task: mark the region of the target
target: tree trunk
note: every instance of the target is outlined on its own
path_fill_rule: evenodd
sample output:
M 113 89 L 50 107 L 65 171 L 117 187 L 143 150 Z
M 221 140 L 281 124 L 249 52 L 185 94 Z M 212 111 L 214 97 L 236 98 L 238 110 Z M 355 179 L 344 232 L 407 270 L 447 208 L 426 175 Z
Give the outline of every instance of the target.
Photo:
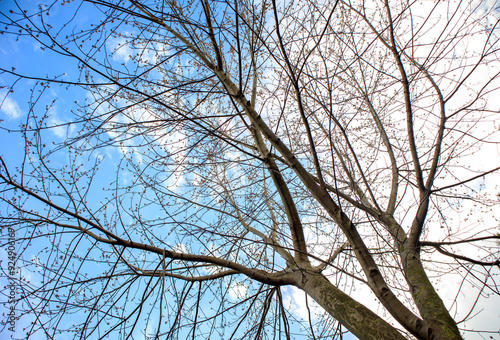
M 405 339 L 405 337 L 393 327 L 366 307 L 346 294 L 336 287 L 322 274 L 306 272 L 308 273 L 303 273 L 302 280 L 295 285 L 303 290 L 329 313 L 352 333 L 360 339 L 371 339 L 375 340 L 388 339 Z
M 429 280 L 418 255 L 415 251 L 403 251 L 402 257 L 403 259 L 403 266 L 406 274 L 405 276 L 410 288 L 412 296 L 419 311 L 428 328 L 427 331 L 429 339 L 453 339 L 457 340 L 462 338 L 455 321 L 450 315 L 443 302 L 435 290 L 432 284 Z

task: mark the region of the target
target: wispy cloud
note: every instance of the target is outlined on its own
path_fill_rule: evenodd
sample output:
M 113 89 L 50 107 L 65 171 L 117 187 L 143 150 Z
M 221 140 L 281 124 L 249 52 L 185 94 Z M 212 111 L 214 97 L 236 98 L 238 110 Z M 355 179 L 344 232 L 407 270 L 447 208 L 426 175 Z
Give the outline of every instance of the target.
M 109 47 L 113 50 L 112 55 L 112 59 L 116 61 L 127 63 L 131 58 L 133 53 L 132 49 L 128 46 L 127 41 L 125 38 L 119 38 L 112 40 L 108 43 L 108 47 Z
M 22 116 L 22 112 L 19 106 L 15 100 L 10 97 L 4 92 L 0 93 L 0 98 L 3 98 L 2 102 L 0 102 L 0 111 L 5 114 L 10 118 L 8 119 L 14 119 L 18 118 Z

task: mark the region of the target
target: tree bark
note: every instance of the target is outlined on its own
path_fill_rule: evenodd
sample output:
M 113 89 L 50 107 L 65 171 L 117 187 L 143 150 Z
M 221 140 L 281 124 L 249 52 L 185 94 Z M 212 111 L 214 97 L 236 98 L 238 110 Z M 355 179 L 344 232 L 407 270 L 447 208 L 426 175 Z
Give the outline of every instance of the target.
M 406 339 L 397 329 L 378 316 L 369 309 L 343 292 L 332 284 L 325 276 L 319 273 L 314 273 L 308 272 L 301 272 L 302 276 L 297 281 L 296 286 L 301 289 L 311 297 L 331 315 L 356 336 L 360 339 L 374 340 L 389 339 Z
M 409 286 L 413 298 L 422 317 L 426 324 L 428 336 L 428 339 L 462 339 L 462 337 L 456 323 L 450 315 L 442 300 L 437 293 L 425 272 L 418 254 L 416 251 L 410 249 L 402 251 L 403 266 L 406 274 L 405 276 Z

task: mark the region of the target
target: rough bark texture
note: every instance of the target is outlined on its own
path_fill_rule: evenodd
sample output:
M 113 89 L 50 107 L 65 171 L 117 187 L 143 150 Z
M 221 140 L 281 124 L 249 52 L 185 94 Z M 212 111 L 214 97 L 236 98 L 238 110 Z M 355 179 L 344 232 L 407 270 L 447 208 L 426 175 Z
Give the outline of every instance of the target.
M 423 319 L 425 320 L 427 329 L 428 339 L 462 339 L 462 337 L 456 323 L 450 315 L 443 302 L 432 285 L 427 276 L 417 253 L 406 250 L 402 255 L 404 268 L 406 275 L 406 279 L 410 287 L 411 293 Z
M 303 290 L 328 312 L 351 332 L 360 339 L 371 339 L 375 340 L 388 339 L 406 339 L 397 330 L 366 307 L 346 294 L 336 287 L 324 276 L 318 273 L 305 273 L 296 286 Z

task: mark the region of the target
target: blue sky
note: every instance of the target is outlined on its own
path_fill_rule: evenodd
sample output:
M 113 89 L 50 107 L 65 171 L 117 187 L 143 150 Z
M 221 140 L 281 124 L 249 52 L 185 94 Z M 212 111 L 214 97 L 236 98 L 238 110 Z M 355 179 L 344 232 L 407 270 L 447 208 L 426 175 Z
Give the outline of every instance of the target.
M 8 69 L 0 75 L 0 95 L 3 100 L 1 110 L 0 153 L 13 173 L 19 172 L 14 168 L 23 165 L 25 145 L 23 135 L 7 131 L 17 131 L 20 124 L 25 124 L 32 116 L 45 116 L 46 125 L 53 127 L 42 131 L 41 136 L 42 151 L 50 155 L 51 164 L 55 169 L 75 161 L 75 156 L 63 148 L 56 147 L 69 138 L 73 137 L 79 132 L 82 125 L 74 122 L 74 112 L 91 101 L 86 90 L 64 83 L 77 81 L 81 75 L 76 61 L 44 48 L 48 40 L 35 41 L 32 37 L 12 35 L 7 31 L 0 37 L 0 65 Z M 117 148 L 107 147 L 78 158 L 77 165 L 81 171 L 91 171 L 99 166 L 89 195 L 88 207 L 99 213 L 100 206 L 112 196 L 108 192 L 98 189 L 113 187 L 113 183 L 116 179 L 115 169 L 123 165 L 118 181 L 122 183 L 133 180 L 132 174 L 128 172 L 122 159 L 123 153 Z M 84 4 L 75 17 L 73 15 L 79 3 L 70 3 L 64 7 L 54 6 L 46 20 L 56 27 L 71 18 L 72 22 L 59 33 L 62 36 L 90 20 L 96 22 L 101 13 Z M 28 261 L 53 261 L 54 254 L 48 245 L 46 239 L 34 239 L 23 253 L 23 258 Z M 128 300 L 139 298 L 148 285 L 148 279 L 144 279 L 131 285 L 132 288 L 122 291 L 126 295 L 115 294 L 116 305 L 120 307 L 126 306 Z M 97 257 L 98 249 L 88 242 L 69 234 L 57 240 L 54 244 L 81 242 L 75 255 L 82 257 L 88 256 L 87 249 L 91 249 L 91 255 Z M 134 332 L 134 338 L 141 338 L 141 330 L 145 328 L 152 333 L 159 316 L 158 308 L 143 312 L 149 320 L 140 321 Z M 79 278 L 103 274 L 108 265 L 90 261 L 81 273 Z M 117 68 L 124 67 L 130 64 L 129 50 L 125 47 L 117 50 L 110 60 L 115 63 Z M 41 283 L 41 276 L 27 263 L 18 262 L 22 276 L 37 284 Z M 17 323 L 15 337 L 23 338 L 24 334 L 30 329 L 29 323 L 34 321 L 34 315 L 24 315 Z M 71 327 L 71 319 L 85 319 L 87 315 L 78 310 L 71 318 L 60 318 L 59 328 Z M 208 304 L 214 298 L 208 295 L 201 300 L 201 305 L 207 316 L 215 306 Z M 6 13 L 12 9 L 17 12 L 14 2 L 1 1 L 2 13 Z M 55 83 L 48 87 L 38 83 L 46 77 L 59 80 L 60 84 Z M 38 3 L 28 2 L 23 5 L 29 13 L 36 11 Z M 145 304 L 145 309 L 149 308 L 147 303 L 158 298 L 158 294 L 153 294 Z M 36 202 L 30 201 L 30 208 L 35 209 L 42 206 Z M 58 334 L 57 339 L 70 339 L 72 335 Z M 107 47 L 116 48 L 118 42 L 110 41 Z M 22 227 L 17 233 L 25 236 L 28 231 Z M 30 185 L 38 185 L 36 177 L 29 180 Z M 17 74 L 26 75 L 32 79 L 18 79 Z M 68 258 L 60 259 L 61 266 L 68 264 Z M 45 339 L 44 333 L 38 333 L 35 339 Z M 30 158 L 24 168 L 29 172 L 31 159 Z M 1 333 L 5 336 L 11 335 L 5 328 Z M 52 307 L 60 305 L 55 297 Z M 125 217 L 125 223 L 131 223 L 133 219 Z M 2 277 L 0 284 L 6 284 L 6 278 Z M 81 185 L 85 185 L 86 178 L 82 178 Z M 84 53 L 79 53 L 80 57 L 84 58 Z M 133 309 L 136 305 L 132 305 L 127 309 Z M 137 203 L 141 200 L 137 195 Z
M 135 180 L 133 172 L 128 170 L 122 157 L 124 153 L 119 147 L 104 147 L 96 151 L 87 153 L 75 161 L 74 154 L 63 148 L 56 148 L 56 146 L 82 131 L 82 124 L 76 123 L 74 112 L 85 107 L 96 113 L 101 109 L 107 111 L 108 107 L 94 107 L 87 90 L 68 84 L 79 79 L 81 74 L 76 61 L 43 48 L 45 41 L 37 42 L 30 37 L 11 35 L 5 32 L 0 37 L 0 65 L 7 70 L 0 74 L 0 100 L 3 100 L 0 112 L 0 141 L 0 153 L 15 173 L 14 167 L 22 165 L 24 157 L 24 140 L 21 135 L 6 130 L 15 130 L 32 115 L 41 116 L 47 114 L 46 121 L 52 128 L 43 131 L 42 135 L 45 152 L 51 154 L 51 161 L 55 168 L 74 161 L 82 172 L 91 172 L 95 169 L 97 174 L 89 192 L 88 208 L 102 213 L 100 206 L 111 198 L 111 193 L 101 189 L 113 187 L 116 180 L 123 184 Z M 73 15 L 80 3 L 74 2 L 62 7 L 55 5 L 46 20 L 56 26 L 71 19 L 71 23 L 60 31 L 61 37 L 87 23 L 99 21 L 101 13 L 86 4 L 79 9 L 77 16 Z M 130 58 L 131 50 L 127 47 L 119 47 L 120 39 L 107 41 L 106 47 L 112 50 L 117 48 L 108 60 L 119 69 L 132 67 L 133 62 Z M 36 259 L 37 256 L 50 258 L 50 252 L 38 253 L 48 245 L 41 239 L 33 242 L 25 254 L 25 258 Z M 128 298 L 137 297 L 148 283 L 146 279 L 132 285 L 134 294 L 128 296 L 124 295 L 120 300 L 122 304 L 127 303 Z M 138 192 L 131 205 L 148 200 L 155 201 L 152 191 Z M 289 288 L 285 289 L 296 313 L 300 316 L 302 305 L 293 299 L 297 296 Z M 62 84 L 54 84 L 47 88 L 36 83 L 46 77 L 57 78 Z M 14 1 L 1 1 L 0 5 L 2 13 L 7 13 L 11 8 L 16 10 Z M 105 270 L 105 265 L 96 263 L 87 273 L 91 275 Z M 29 13 L 36 10 L 38 3 L 28 2 L 23 4 Z M 24 327 L 33 318 L 28 316 L 19 321 L 18 328 Z M 78 238 L 72 239 L 73 235 L 67 235 L 58 242 L 78 242 Z M 135 34 L 134 27 L 120 26 L 122 30 L 128 34 Z M 125 216 L 123 229 L 134 221 L 133 216 Z M 209 302 L 213 298 L 208 296 L 202 300 L 203 307 L 210 308 Z M 153 208 L 146 208 L 142 211 L 150 213 L 152 219 L 156 213 Z M 158 310 L 152 309 L 150 321 L 158 317 Z M 28 75 L 33 78 L 18 80 L 16 74 Z M 82 250 L 93 247 L 87 242 L 82 241 Z M 204 215 L 207 225 L 216 217 Z M 81 42 L 83 50 L 87 49 L 91 41 Z M 106 82 L 105 79 L 96 75 L 95 82 Z M 74 50 L 80 57 L 85 58 L 85 52 Z M 123 170 L 116 176 L 115 169 L 122 166 Z M 186 210 L 184 214 L 196 216 L 194 212 Z M 84 314 L 76 313 L 74 318 L 82 318 Z M 112 138 L 111 134 L 103 134 L 103 138 Z M 132 157 L 141 158 L 141 152 Z M 85 252 L 81 251 L 78 256 L 85 256 Z M 5 280 L 3 276 L 0 284 L 4 285 Z M 136 337 L 140 338 L 138 326 Z M 33 274 L 33 280 L 40 279 Z M 181 246 L 172 243 L 172 247 Z M 84 185 L 85 177 L 80 183 Z M 168 182 L 172 185 L 178 182 Z M 0 21 L 6 20 L 4 16 Z M 97 248 L 92 250 L 98 252 Z

